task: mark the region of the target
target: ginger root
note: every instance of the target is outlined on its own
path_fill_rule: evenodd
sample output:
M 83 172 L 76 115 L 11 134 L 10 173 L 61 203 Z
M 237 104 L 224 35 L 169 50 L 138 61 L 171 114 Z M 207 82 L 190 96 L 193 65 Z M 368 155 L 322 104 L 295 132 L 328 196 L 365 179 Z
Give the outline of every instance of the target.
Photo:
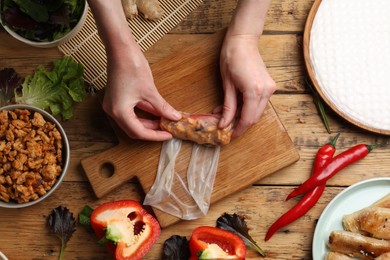
M 164 12 L 164 10 L 162 9 L 158 0 L 122 0 L 122 4 L 125 14 L 127 18 L 131 19 L 135 18 L 138 14 L 138 11 L 143 14 L 143 16 L 147 19 L 151 20 L 155 20 L 159 19 L 163 16 Z
M 138 14 L 138 8 L 137 10 L 136 0 L 122 0 L 122 4 L 124 12 L 127 18 L 131 19 L 135 18 Z

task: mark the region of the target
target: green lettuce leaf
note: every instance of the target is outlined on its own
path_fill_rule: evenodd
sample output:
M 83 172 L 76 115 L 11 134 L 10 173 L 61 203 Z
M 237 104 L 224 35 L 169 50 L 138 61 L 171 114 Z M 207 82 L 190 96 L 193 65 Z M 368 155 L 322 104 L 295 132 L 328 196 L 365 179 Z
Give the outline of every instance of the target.
M 25 78 L 20 92 L 15 93 L 15 102 L 19 103 L 32 105 L 51 112 L 51 114 L 55 116 L 60 114 L 64 120 L 70 119 L 73 115 L 73 109 L 74 103 L 83 101 L 86 95 L 86 91 L 84 87 L 83 72 L 84 70 L 82 65 L 75 62 L 70 56 L 66 56 L 53 62 L 54 67 L 52 71 L 47 71 L 43 66 L 39 66 L 33 75 Z

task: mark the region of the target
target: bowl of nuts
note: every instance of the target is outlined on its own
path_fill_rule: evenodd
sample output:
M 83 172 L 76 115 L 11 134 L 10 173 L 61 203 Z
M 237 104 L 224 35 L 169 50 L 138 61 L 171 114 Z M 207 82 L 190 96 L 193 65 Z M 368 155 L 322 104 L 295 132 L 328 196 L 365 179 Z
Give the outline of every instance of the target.
M 69 164 L 70 156 L 70 149 L 68 140 L 65 132 L 60 123 L 49 113 L 39 108 L 28 105 L 17 104 L 0 107 L 0 207 L 7 208 L 19 208 L 31 206 L 43 200 L 49 196 L 58 188 L 65 176 Z

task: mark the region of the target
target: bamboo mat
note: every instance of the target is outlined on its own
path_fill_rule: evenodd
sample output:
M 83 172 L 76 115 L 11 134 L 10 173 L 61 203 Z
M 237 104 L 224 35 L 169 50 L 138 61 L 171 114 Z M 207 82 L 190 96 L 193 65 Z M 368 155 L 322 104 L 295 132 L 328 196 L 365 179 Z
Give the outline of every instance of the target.
M 106 67 L 107 63 L 106 55 L 104 46 L 99 37 L 94 19 L 91 10 L 89 10 L 85 23 L 80 32 L 69 41 L 63 44 L 58 47 L 61 52 L 73 58 L 84 66 L 84 78 L 97 90 L 103 89 L 106 85 L 107 79 Z M 160 19 L 156 21 L 150 21 L 143 18 L 141 13 L 135 19 L 128 20 L 128 24 L 132 31 L 134 37 L 143 52 L 144 52 L 171 30 L 198 6 L 204 1 L 202 0 L 160 0 L 160 4 L 164 11 L 164 16 Z

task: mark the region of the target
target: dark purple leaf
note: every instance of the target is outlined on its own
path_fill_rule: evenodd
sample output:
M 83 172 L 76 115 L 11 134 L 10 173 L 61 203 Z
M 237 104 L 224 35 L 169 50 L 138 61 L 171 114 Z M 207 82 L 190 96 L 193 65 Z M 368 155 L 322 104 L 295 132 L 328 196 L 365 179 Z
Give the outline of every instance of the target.
M 14 6 L 16 7 L 11 7 L 4 11 L 4 19 L 7 25 L 17 28 L 22 29 L 29 30 L 33 30 L 37 28 L 38 24 L 38 23 L 31 18 L 31 17 L 24 13 L 20 11 L 18 7 Z
M 5 68 L 0 70 L 0 106 L 3 106 L 9 104 L 12 100 L 14 96 L 14 92 L 17 87 L 19 87 L 22 82 L 22 79 L 16 72 L 13 68 Z
M 190 256 L 189 243 L 186 237 L 175 235 L 173 235 L 168 239 L 164 242 L 163 255 L 163 259 L 167 260 L 184 259 L 188 259 Z

